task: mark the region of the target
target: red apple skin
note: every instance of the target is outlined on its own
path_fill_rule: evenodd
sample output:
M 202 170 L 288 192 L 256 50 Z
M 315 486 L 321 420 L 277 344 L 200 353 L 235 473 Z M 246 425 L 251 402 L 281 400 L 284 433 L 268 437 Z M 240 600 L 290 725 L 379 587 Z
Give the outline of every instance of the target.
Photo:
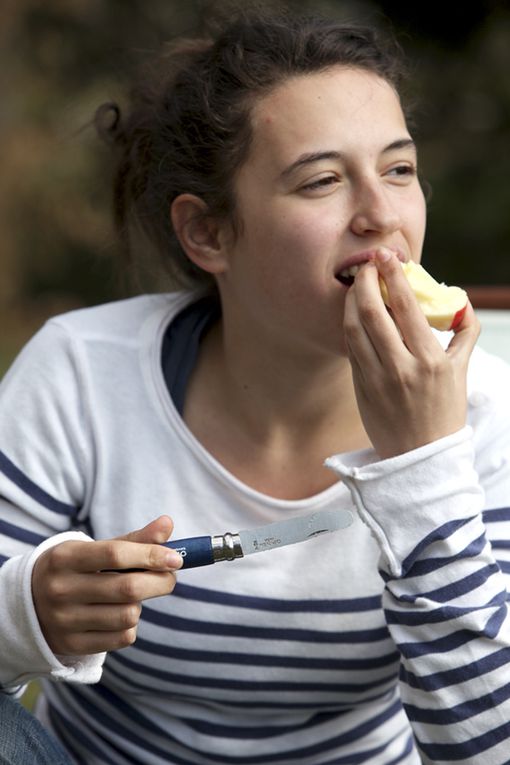
M 454 330 L 457 326 L 459 326 L 463 319 L 466 311 L 467 305 L 467 303 L 463 308 L 459 309 L 454 316 L 450 327 L 450 330 Z

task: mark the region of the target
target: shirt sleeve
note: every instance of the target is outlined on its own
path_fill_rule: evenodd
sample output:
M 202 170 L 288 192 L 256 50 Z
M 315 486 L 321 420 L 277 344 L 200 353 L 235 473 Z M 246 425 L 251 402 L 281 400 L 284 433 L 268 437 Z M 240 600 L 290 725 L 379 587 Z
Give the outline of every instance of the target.
M 87 386 L 79 349 L 65 330 L 56 322 L 49 322 L 25 347 L 0 384 L 0 621 L 0 688 L 10 688 L 42 675 L 79 682 L 97 682 L 105 655 L 58 657 L 52 653 L 40 629 L 32 599 L 31 582 L 33 566 L 38 556 L 50 546 L 70 538 L 90 539 L 78 529 L 86 527 L 85 507 L 92 486 L 93 458 L 91 427 L 86 414 L 90 411 Z
M 510 619 L 507 609 L 506 561 L 497 559 L 488 534 L 496 520 L 508 554 L 510 534 L 510 511 L 504 507 L 487 507 L 487 496 L 501 500 L 510 496 L 510 418 L 493 416 L 492 443 L 497 446 L 497 455 L 481 455 L 482 477 L 478 469 L 472 427 L 400 456 L 367 465 L 367 453 L 336 455 L 325 462 L 346 482 L 362 520 L 368 525 L 380 548 L 379 570 L 384 581 L 383 606 L 388 627 L 401 656 L 400 687 L 402 702 L 409 719 L 424 763 L 462 762 L 466 765 L 502 765 L 508 761 L 510 730 Z M 491 443 L 478 441 L 478 447 L 491 451 Z M 484 491 L 484 481 L 490 482 L 490 491 Z

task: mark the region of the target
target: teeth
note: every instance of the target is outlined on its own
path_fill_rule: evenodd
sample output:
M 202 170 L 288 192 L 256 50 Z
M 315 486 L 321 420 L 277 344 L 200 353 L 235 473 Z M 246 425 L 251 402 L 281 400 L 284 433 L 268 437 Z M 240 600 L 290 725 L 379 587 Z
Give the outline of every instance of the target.
M 345 278 L 351 276 L 351 277 L 355 277 L 358 272 L 360 268 L 360 266 L 358 265 L 354 265 L 340 272 L 340 276 Z

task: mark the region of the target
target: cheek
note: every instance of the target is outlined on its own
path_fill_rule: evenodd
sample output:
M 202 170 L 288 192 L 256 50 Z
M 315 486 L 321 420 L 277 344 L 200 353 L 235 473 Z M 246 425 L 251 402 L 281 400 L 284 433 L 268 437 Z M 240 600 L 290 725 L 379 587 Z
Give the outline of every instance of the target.
M 250 241 L 250 247 L 258 263 L 258 268 L 274 274 L 286 272 L 291 279 L 304 270 L 309 273 L 312 268 L 320 267 L 321 255 L 331 249 L 332 236 L 337 236 L 337 232 L 315 216 L 280 214 L 276 211 L 275 215 L 263 225 L 259 225 L 251 231 L 247 231 L 246 241 Z
M 282 215 L 279 224 L 278 235 L 274 238 L 273 243 L 279 249 L 280 255 L 284 260 L 289 260 L 304 267 L 319 266 L 323 260 L 322 254 L 326 257 L 338 240 L 340 229 L 338 216 L 334 219 L 326 214 L 321 215 L 308 210 L 304 210 L 288 216 Z
M 427 208 L 425 199 L 420 189 L 414 204 L 410 206 L 408 214 L 408 220 L 410 221 L 411 231 L 414 247 L 417 256 L 421 256 L 421 250 L 425 236 L 427 217 Z

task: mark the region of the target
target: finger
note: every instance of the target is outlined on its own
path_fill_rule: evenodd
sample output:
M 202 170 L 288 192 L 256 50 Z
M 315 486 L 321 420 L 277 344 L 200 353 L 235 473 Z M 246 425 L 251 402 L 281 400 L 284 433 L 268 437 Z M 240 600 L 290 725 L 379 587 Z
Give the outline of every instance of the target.
M 132 531 L 122 536 L 116 537 L 116 539 L 134 542 L 153 543 L 163 544 L 168 540 L 173 530 L 173 520 L 167 515 L 162 515 L 140 529 Z
M 431 330 L 413 292 L 396 255 L 386 248 L 381 248 L 376 255 L 376 262 L 380 277 L 384 280 L 388 293 L 392 316 L 400 331 L 405 345 L 414 356 L 427 355 L 438 352 L 441 347 Z
M 116 604 L 89 604 L 82 603 L 76 604 L 73 608 L 54 612 L 54 628 L 62 632 L 111 631 L 123 631 L 137 626 L 140 618 L 142 604 L 135 602 Z
M 344 311 L 344 320 L 343 324 L 345 341 L 350 360 L 352 365 L 356 364 L 359 376 L 363 378 L 363 369 L 366 368 L 378 359 L 369 337 L 368 337 L 360 319 L 356 295 L 353 284 L 349 290 L 346 297 Z
M 371 262 L 364 265 L 357 274 L 353 287 L 354 287 L 358 306 L 359 321 L 363 327 L 382 366 L 386 365 L 389 357 L 400 357 L 403 353 L 408 354 L 395 323 L 389 314 L 386 306 L 383 301 L 379 286 L 379 273 L 375 263 Z
M 142 571 L 144 572 L 114 573 L 106 573 L 78 574 L 53 588 L 52 599 L 56 602 L 79 604 L 104 604 L 137 603 L 156 597 L 170 594 L 174 589 L 176 582 L 175 574 L 168 572 Z
M 176 551 L 158 544 L 148 544 L 118 540 L 109 540 L 90 542 L 71 542 L 55 547 L 52 562 L 53 566 L 59 568 L 67 568 L 79 572 L 95 572 L 105 570 L 140 569 L 158 571 L 178 570 L 182 565 L 182 558 Z
M 479 321 L 470 302 L 468 302 L 462 321 L 454 330 L 454 335 L 447 348 L 446 352 L 451 358 L 467 365 L 469 359 L 479 337 L 481 328 Z
M 59 637 L 58 643 L 53 642 L 56 648 L 55 653 L 66 655 L 87 655 L 118 650 L 130 646 L 135 642 L 137 634 L 137 628 L 133 627 L 129 629 L 121 631 L 97 631 L 73 632 Z

